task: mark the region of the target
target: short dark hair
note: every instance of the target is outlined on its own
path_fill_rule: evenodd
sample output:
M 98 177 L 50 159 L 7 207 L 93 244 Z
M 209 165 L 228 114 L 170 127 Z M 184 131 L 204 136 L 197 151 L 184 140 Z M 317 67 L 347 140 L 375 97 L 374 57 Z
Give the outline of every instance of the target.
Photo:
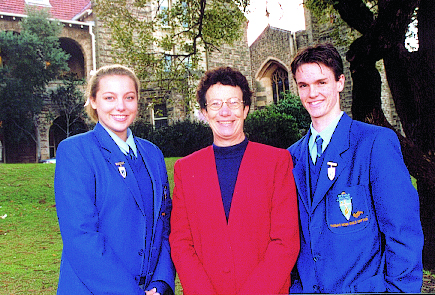
M 315 45 L 306 47 L 299 51 L 292 61 L 291 65 L 291 69 L 294 79 L 297 69 L 302 65 L 308 63 L 315 63 L 319 64 L 321 63 L 332 69 L 335 75 L 336 82 L 340 77 L 343 73 L 343 62 L 341 57 L 338 51 L 332 44 L 328 43 L 323 43 Z
M 249 86 L 249 84 L 245 76 L 239 71 L 230 67 L 220 67 L 207 71 L 201 79 L 197 88 L 196 99 L 199 104 L 201 109 L 206 109 L 206 99 L 205 97 L 206 93 L 210 87 L 220 82 L 223 85 L 234 86 L 234 87 L 238 86 L 241 88 L 243 95 L 243 100 L 244 106 L 250 106 L 251 102 L 252 92 Z

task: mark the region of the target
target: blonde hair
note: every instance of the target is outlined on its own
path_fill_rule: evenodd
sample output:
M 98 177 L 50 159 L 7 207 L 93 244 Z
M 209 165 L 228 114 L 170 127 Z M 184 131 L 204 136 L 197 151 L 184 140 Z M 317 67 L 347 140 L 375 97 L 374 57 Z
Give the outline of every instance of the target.
M 128 76 L 134 81 L 137 94 L 138 101 L 140 97 L 140 82 L 133 70 L 127 67 L 117 64 L 112 65 L 104 66 L 97 70 L 96 73 L 91 76 L 87 84 L 86 94 L 87 100 L 85 106 L 85 110 L 88 115 L 94 122 L 98 122 L 99 118 L 96 110 L 91 106 L 90 100 L 96 100 L 96 94 L 99 89 L 99 83 L 102 78 L 106 76 L 111 76 L 115 75 L 124 76 Z

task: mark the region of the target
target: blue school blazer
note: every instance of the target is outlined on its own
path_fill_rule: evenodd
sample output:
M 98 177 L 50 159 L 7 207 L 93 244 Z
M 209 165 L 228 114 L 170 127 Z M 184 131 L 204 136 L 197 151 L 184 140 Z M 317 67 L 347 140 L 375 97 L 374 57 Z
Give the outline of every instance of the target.
M 312 203 L 310 196 L 308 163 L 309 159 L 308 144 L 310 133 L 289 148 L 294 164 L 293 172 L 297 188 L 301 229 L 301 249 L 297 263 L 298 278 L 290 289 L 290 293 L 305 293 L 404 292 L 419 293 L 422 285 L 422 257 L 423 237 L 420 220 L 418 194 L 412 185 L 409 173 L 404 163 L 397 137 L 392 130 L 352 120 L 344 113 L 327 148 Z
M 145 287 L 152 281 L 164 281 L 174 290 L 174 281 L 175 271 L 170 255 L 170 248 L 168 240 L 171 203 L 167 173 L 162 153 L 155 145 L 143 139 L 135 138 L 136 145 L 143 158 L 152 182 L 154 211 L 153 224 L 146 224 L 143 200 L 137 182 L 141 180 L 141 175 L 134 175 L 124 155 L 105 129 L 98 123 L 92 131 L 71 137 L 61 142 L 58 147 L 55 177 L 55 197 L 60 229 L 63 241 L 63 249 L 57 294 L 145 294 L 139 287 L 140 277 L 145 277 Z M 152 246 L 149 253 L 145 253 L 146 227 L 152 226 Z

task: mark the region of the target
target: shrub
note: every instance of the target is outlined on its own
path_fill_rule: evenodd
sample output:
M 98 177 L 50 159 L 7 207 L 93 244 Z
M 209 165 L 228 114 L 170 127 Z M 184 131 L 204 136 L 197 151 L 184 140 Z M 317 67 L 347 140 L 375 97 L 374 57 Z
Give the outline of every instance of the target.
M 286 92 L 283 99 L 277 104 L 268 106 L 260 110 L 255 111 L 249 114 L 245 122 L 245 132 L 248 136 L 249 140 L 266 144 L 285 149 L 302 137 L 303 133 L 308 129 L 310 122 L 310 117 L 302 105 L 298 97 L 288 92 Z
M 130 130 L 131 128 L 133 134 L 138 137 L 150 140 L 152 136 L 153 129 L 154 129 L 152 125 L 142 118 L 137 118 L 134 122 L 130 127 Z
M 245 121 L 245 132 L 249 140 L 266 144 L 282 148 L 287 148 L 293 143 L 297 141 L 308 128 L 310 123 L 310 117 L 303 107 L 298 97 L 290 93 L 285 93 L 285 98 L 280 101 L 277 105 L 271 105 L 259 110 L 250 113 Z M 154 129 L 153 126 L 142 119 L 138 119 L 131 127 L 133 134 L 139 137 L 147 139 L 157 145 L 162 151 L 165 157 L 183 157 L 212 144 L 213 140 L 213 135 L 209 126 L 201 122 L 188 120 L 176 122 L 172 125 Z
M 139 120 L 132 126 L 132 130 L 135 135 L 149 140 L 158 146 L 162 151 L 165 157 L 183 157 L 212 144 L 213 140 L 212 130 L 205 124 L 200 122 L 187 120 L 174 123 L 173 125 L 162 127 L 158 129 L 153 129 L 152 125 Z

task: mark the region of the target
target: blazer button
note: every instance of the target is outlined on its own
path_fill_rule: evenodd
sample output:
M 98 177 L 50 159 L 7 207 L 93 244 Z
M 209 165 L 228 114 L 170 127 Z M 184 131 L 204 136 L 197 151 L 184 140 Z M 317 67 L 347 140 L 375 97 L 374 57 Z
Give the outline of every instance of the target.
M 138 255 L 141 256 L 143 256 L 144 252 L 144 251 L 142 248 L 139 252 L 138 250 Z

